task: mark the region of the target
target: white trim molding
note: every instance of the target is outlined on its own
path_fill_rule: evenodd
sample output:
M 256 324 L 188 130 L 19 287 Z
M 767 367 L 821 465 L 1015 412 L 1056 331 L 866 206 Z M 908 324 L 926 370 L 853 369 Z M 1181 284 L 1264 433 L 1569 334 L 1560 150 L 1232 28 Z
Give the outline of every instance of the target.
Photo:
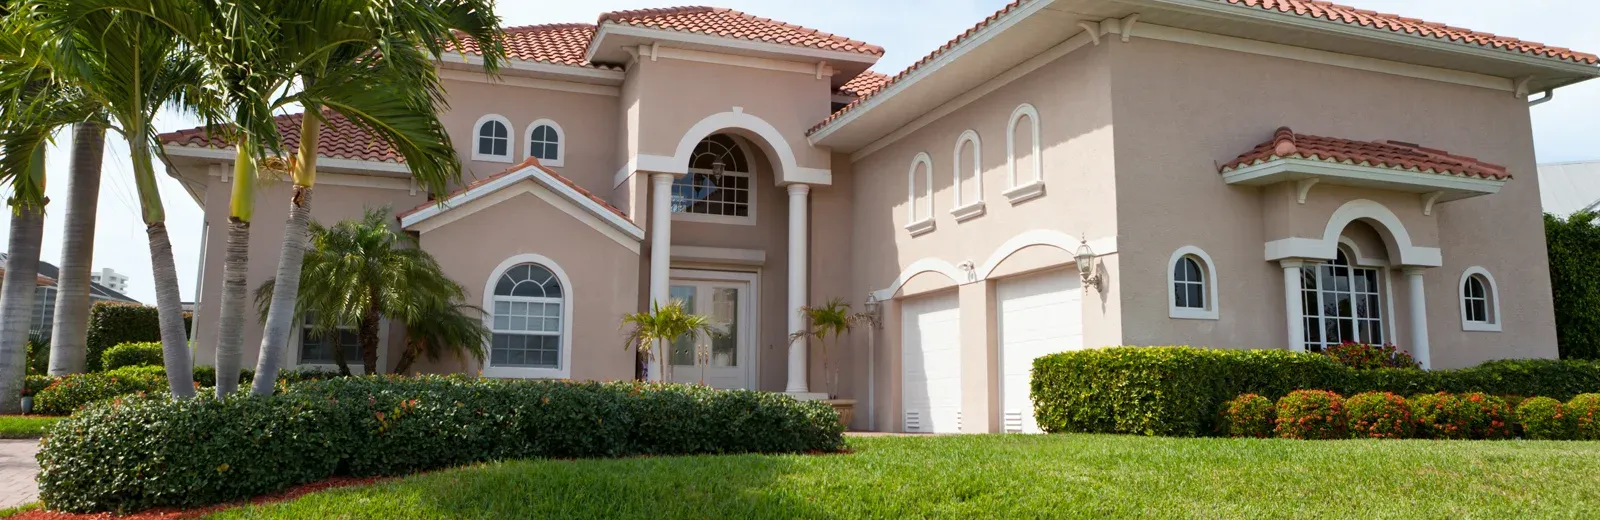
M 924 258 L 914 261 L 905 267 L 887 287 L 870 293 L 877 301 L 886 301 L 894 298 L 901 288 L 914 277 L 920 274 L 929 272 L 941 274 L 950 279 L 953 283 L 960 284 L 966 277 L 961 269 L 955 265 L 938 258 Z
M 531 143 L 533 130 L 541 126 L 549 126 L 556 134 L 557 158 L 553 160 L 538 159 L 540 163 L 549 167 L 562 167 L 567 156 L 566 146 L 567 142 L 564 131 L 560 125 L 551 119 L 541 118 L 527 125 L 522 142 L 524 150 L 524 160 L 533 156 Z
M 1491 273 L 1481 266 L 1473 266 L 1464 270 L 1457 284 L 1458 298 L 1458 303 L 1463 331 L 1498 332 L 1503 331 L 1503 316 L 1501 312 L 1500 297 L 1497 284 Z M 1467 302 L 1465 290 L 1465 283 L 1474 276 L 1478 276 L 1484 281 L 1485 295 L 1489 301 L 1486 306 L 1491 311 L 1488 322 L 1469 320 L 1467 316 Z
M 629 159 L 628 171 L 647 171 L 680 175 L 686 174 L 695 148 L 705 137 L 730 129 L 739 129 L 755 135 L 740 135 L 768 154 L 769 159 L 776 162 L 776 184 L 802 183 L 824 185 L 831 185 L 832 178 L 830 169 L 803 167 L 799 165 L 794 151 L 784 137 L 774 126 L 757 116 L 744 112 L 742 107 L 735 106 L 729 111 L 710 115 L 696 123 L 684 133 L 671 157 L 645 154 L 639 154 Z
M 511 268 L 520 264 L 533 263 L 548 269 L 557 279 L 561 286 L 562 297 L 560 349 L 559 365 L 556 369 L 524 367 L 493 367 L 492 362 L 492 334 L 485 346 L 486 355 L 482 370 L 483 376 L 494 378 L 551 379 L 568 379 L 571 375 L 573 358 L 572 349 L 574 302 L 577 292 L 570 279 L 561 267 L 550 258 L 534 253 L 522 253 L 510 257 L 500 263 L 487 277 L 483 292 L 484 325 L 492 330 L 494 315 L 494 291 L 499 278 Z
M 644 238 L 643 230 L 629 221 L 575 190 L 536 165 L 531 165 L 448 198 L 438 203 L 400 218 L 402 229 L 426 233 L 461 218 L 523 193 L 532 193 L 610 237 L 622 245 L 637 253 Z M 524 180 L 533 180 L 541 189 L 506 190 Z M 442 215 L 446 217 L 435 222 L 427 222 Z M 554 194 L 548 198 L 544 194 Z
M 934 210 L 933 167 L 931 156 L 925 152 L 919 152 L 913 159 L 908 172 L 907 223 L 904 228 L 914 236 L 918 236 L 934 230 Z M 916 211 L 918 195 L 916 188 L 917 173 L 919 165 L 924 167 L 922 176 L 924 180 L 925 188 L 923 194 L 926 199 L 927 211 L 926 216 L 919 218 Z
M 1039 116 L 1036 108 L 1029 103 L 1022 103 L 1015 108 L 1008 121 L 1006 136 L 1008 174 L 1010 185 L 1007 191 L 1007 196 L 1012 198 L 1013 203 L 1020 202 L 1017 197 L 1011 197 L 1011 192 L 1027 186 L 1038 185 L 1037 194 L 1026 198 L 1032 198 L 1043 194 L 1043 181 L 1040 127 Z M 1025 182 L 1018 178 L 1016 163 L 1016 141 L 1015 130 L 1019 119 L 1024 117 L 1028 118 L 1031 137 L 1031 164 L 1034 176 L 1032 180 Z
M 471 156 L 473 160 L 478 161 L 510 163 L 514 162 L 512 158 L 515 154 L 516 142 L 513 138 L 514 127 L 507 118 L 498 114 L 484 114 L 473 124 L 471 133 L 472 137 Z M 500 123 L 505 130 L 506 155 L 480 153 L 480 139 L 484 137 L 482 133 L 482 127 L 491 120 Z
M 1333 184 L 1362 187 L 1375 187 L 1394 190 L 1424 193 L 1439 193 L 1432 198 L 1441 202 L 1497 193 L 1506 182 L 1502 180 L 1474 178 L 1412 170 L 1403 170 L 1343 162 L 1323 161 L 1295 158 L 1276 158 L 1223 173 L 1225 184 L 1257 186 L 1293 181 L 1297 182 L 1297 195 L 1302 202 L 1306 192 L 1314 182 L 1306 183 L 1314 179 Z
M 1347 202 L 1332 213 L 1320 239 L 1297 237 L 1285 238 L 1265 243 L 1265 260 L 1272 261 L 1294 258 L 1334 259 L 1342 232 L 1351 222 L 1358 220 L 1369 220 L 1375 222 L 1390 251 L 1389 264 L 1396 265 L 1434 267 L 1442 265 L 1442 255 L 1439 248 L 1414 245 L 1409 234 L 1397 216 L 1382 204 L 1367 199 L 1358 199 Z
M 1035 246 L 1055 247 L 1070 254 L 1075 252 L 1080 243 L 1079 239 L 1060 231 L 1037 229 L 1020 233 L 1003 243 L 980 265 L 974 265 L 970 260 L 956 264 L 934 257 L 920 259 L 911 263 L 885 288 L 868 293 L 879 301 L 892 300 L 905 283 L 918 274 L 926 272 L 936 272 L 944 275 L 959 285 L 986 281 L 1001 263 L 1020 250 Z M 1098 258 L 1118 253 L 1116 236 L 1107 236 L 1088 242 Z
M 975 217 L 983 214 L 983 196 L 981 150 L 981 139 L 975 130 L 967 129 L 957 138 L 953 153 L 953 166 L 952 170 L 953 188 L 953 203 L 951 213 L 955 214 L 958 222 L 966 219 Z M 969 141 L 972 145 L 973 151 L 971 159 L 972 173 L 975 189 L 973 201 L 964 206 L 962 198 L 962 178 L 963 163 L 962 150 Z
M 438 71 L 440 79 L 450 81 L 459 81 L 492 85 L 503 85 L 507 86 L 613 97 L 620 97 L 621 87 L 550 79 L 545 79 L 503 74 L 496 78 L 492 78 L 480 72 L 467 71 L 440 67 Z
M 1196 246 L 1186 245 L 1174 251 L 1167 264 L 1167 300 L 1169 311 L 1169 318 L 1180 319 L 1218 320 L 1220 305 L 1218 298 L 1218 285 L 1217 270 L 1213 261 L 1205 251 Z M 1203 291 L 1206 299 L 1203 308 L 1177 307 L 1176 302 L 1176 273 L 1174 268 L 1178 260 L 1186 257 L 1198 261 L 1201 268 Z
M 765 250 L 712 247 L 679 245 L 673 244 L 670 249 L 672 262 L 722 264 L 760 266 L 765 264 L 766 254 Z
M 570 65 L 562 65 L 526 60 L 508 59 L 502 62 L 503 70 L 511 70 L 576 77 L 594 80 L 602 84 L 613 85 L 621 85 L 625 78 L 625 72 L 621 70 Z M 448 52 L 440 55 L 439 62 L 444 63 L 461 63 L 481 67 L 483 63 L 483 56 Z

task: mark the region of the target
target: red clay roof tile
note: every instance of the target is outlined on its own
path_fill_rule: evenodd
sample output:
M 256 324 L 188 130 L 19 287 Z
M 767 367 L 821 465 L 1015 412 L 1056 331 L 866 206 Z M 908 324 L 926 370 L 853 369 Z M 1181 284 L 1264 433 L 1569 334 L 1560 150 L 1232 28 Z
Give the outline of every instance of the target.
M 1287 127 L 1280 127 L 1272 138 L 1219 168 L 1221 174 L 1249 166 L 1275 160 L 1291 158 L 1365 165 L 1374 167 L 1496 180 L 1506 180 L 1512 178 L 1505 167 L 1484 162 L 1477 159 L 1405 142 L 1390 140 L 1370 142 L 1297 134 Z
M 888 75 L 869 70 L 863 72 L 845 83 L 837 90 L 840 94 L 859 97 L 877 91 L 887 84 L 890 78 Z
M 877 56 L 883 56 L 883 47 L 804 27 L 755 16 L 731 9 L 699 6 L 663 8 L 608 12 L 600 15 L 596 25 L 617 24 L 703 34 L 747 40 L 827 50 L 846 51 Z
M 394 147 L 370 134 L 338 113 L 324 109 L 323 114 L 326 121 L 322 126 L 319 135 L 319 157 L 401 163 L 406 161 Z M 161 134 L 157 137 L 163 145 L 232 149 L 233 145 L 219 136 L 209 136 L 204 127 L 183 130 Z M 303 112 L 276 117 L 277 127 L 282 138 L 285 152 L 298 148 Z
M 582 23 L 565 23 L 504 28 L 505 45 L 509 58 L 520 60 L 553 64 L 593 68 L 612 68 L 604 66 L 597 66 L 585 60 L 586 52 L 596 30 L 594 25 Z M 482 56 L 482 50 L 475 40 L 463 38 L 460 50 L 448 43 L 446 47 L 451 51 Z

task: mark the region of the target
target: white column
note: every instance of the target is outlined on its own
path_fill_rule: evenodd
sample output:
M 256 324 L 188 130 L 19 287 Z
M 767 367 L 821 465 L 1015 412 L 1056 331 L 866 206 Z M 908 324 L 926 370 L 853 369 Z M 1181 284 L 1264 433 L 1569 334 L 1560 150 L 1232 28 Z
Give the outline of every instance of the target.
M 650 217 L 651 235 L 651 252 L 649 268 L 649 290 L 651 305 L 666 304 L 670 298 L 671 204 L 671 187 L 676 175 L 668 173 L 654 173 L 650 175 L 651 181 L 651 213 Z M 654 348 L 655 354 L 649 365 L 648 379 L 652 381 L 660 381 L 665 373 L 666 345 L 660 343 Z
M 1419 267 L 1407 267 L 1403 270 L 1408 283 L 1411 342 L 1410 348 L 1413 356 L 1420 364 L 1423 369 L 1431 369 L 1430 354 L 1426 314 L 1426 304 L 1423 273 L 1426 269 Z
M 1305 345 L 1303 300 L 1301 284 L 1303 261 L 1298 259 L 1286 259 L 1279 262 L 1283 269 L 1284 280 L 1288 342 L 1288 348 L 1295 352 L 1305 352 Z
M 796 183 L 788 185 L 789 203 L 788 278 L 788 314 L 787 331 L 791 334 L 803 331 L 806 324 L 800 313 L 807 302 L 808 242 L 808 203 L 809 185 Z M 800 338 L 790 344 L 789 349 L 786 393 L 808 393 L 807 365 L 808 359 L 806 338 Z

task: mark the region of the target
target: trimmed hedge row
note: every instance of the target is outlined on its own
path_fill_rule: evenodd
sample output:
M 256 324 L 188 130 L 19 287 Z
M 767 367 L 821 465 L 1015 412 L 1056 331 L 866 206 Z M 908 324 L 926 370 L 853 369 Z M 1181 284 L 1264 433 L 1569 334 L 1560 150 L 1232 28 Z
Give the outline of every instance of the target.
M 118 344 L 107 349 L 103 352 L 101 366 L 108 371 L 131 366 L 163 366 L 164 354 L 160 342 L 129 342 Z
M 377 376 L 302 383 L 274 396 L 174 401 L 164 397 L 131 397 L 88 407 L 58 424 L 45 439 L 40 452 L 39 497 L 50 509 L 73 512 L 136 511 L 161 506 L 196 506 L 246 498 L 337 475 L 395 475 L 486 460 L 541 457 L 563 458 L 656 455 L 837 451 L 844 445 L 836 411 L 822 402 L 799 402 L 781 394 L 714 390 L 705 387 L 635 382 L 597 383 L 469 379 L 457 376 Z
M 1278 437 L 1294 439 L 1402 439 L 1406 438 L 1496 440 L 1518 437 L 1539 440 L 1600 440 L 1600 429 L 1591 421 L 1587 427 L 1579 425 L 1586 409 L 1592 418 L 1600 409 L 1600 394 L 1581 394 L 1565 404 L 1550 397 L 1521 398 L 1493 396 L 1479 392 L 1422 394 L 1407 399 L 1389 392 L 1368 392 L 1344 398 L 1335 393 L 1322 390 L 1297 390 L 1279 399 L 1272 417 L 1255 411 L 1264 398 L 1254 394 L 1243 394 L 1230 401 L 1219 416 L 1219 430 L 1232 437 Z
M 165 394 L 169 389 L 165 368 L 157 365 L 128 366 L 107 371 L 58 377 L 30 376 L 28 387 L 35 397 L 35 413 L 51 415 L 66 415 L 86 405 L 129 394 L 142 393 Z M 280 385 L 334 378 L 339 376 L 337 372 L 307 369 L 282 371 L 279 375 Z M 216 379 L 215 367 L 201 365 L 194 367 L 193 379 L 198 387 L 214 387 Z M 245 369 L 240 372 L 240 386 L 247 389 L 253 378 L 253 371 Z
M 1547 396 L 1565 400 L 1577 394 L 1600 390 L 1600 361 L 1572 360 L 1520 360 L 1494 361 L 1470 368 L 1454 370 L 1380 369 L 1360 370 L 1340 364 L 1328 356 L 1279 350 L 1233 350 L 1181 347 L 1116 347 L 1059 353 L 1039 357 L 1034 362 L 1031 391 L 1038 423 L 1047 432 L 1131 433 L 1149 435 L 1194 436 L 1211 434 L 1214 415 L 1227 400 L 1249 392 L 1275 400 L 1297 389 L 1323 389 L 1346 395 L 1383 390 L 1404 396 L 1441 392 L 1459 393 L 1476 391 L 1499 395 Z

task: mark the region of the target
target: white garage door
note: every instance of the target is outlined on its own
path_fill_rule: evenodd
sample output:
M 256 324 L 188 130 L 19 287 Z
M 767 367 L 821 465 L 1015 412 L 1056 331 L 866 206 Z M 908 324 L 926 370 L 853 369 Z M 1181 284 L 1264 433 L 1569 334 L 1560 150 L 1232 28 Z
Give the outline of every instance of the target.
M 1030 393 L 1030 373 L 1034 359 L 1042 355 L 1082 348 L 1082 296 L 1081 281 L 1074 270 L 1059 270 L 1004 279 L 997 284 L 1003 421 L 1005 432 L 1040 433 L 1034 414 Z
M 960 324 L 958 299 L 954 290 L 941 294 L 911 298 L 902 302 L 902 395 L 904 432 L 956 433 L 960 431 L 961 389 L 960 360 Z

